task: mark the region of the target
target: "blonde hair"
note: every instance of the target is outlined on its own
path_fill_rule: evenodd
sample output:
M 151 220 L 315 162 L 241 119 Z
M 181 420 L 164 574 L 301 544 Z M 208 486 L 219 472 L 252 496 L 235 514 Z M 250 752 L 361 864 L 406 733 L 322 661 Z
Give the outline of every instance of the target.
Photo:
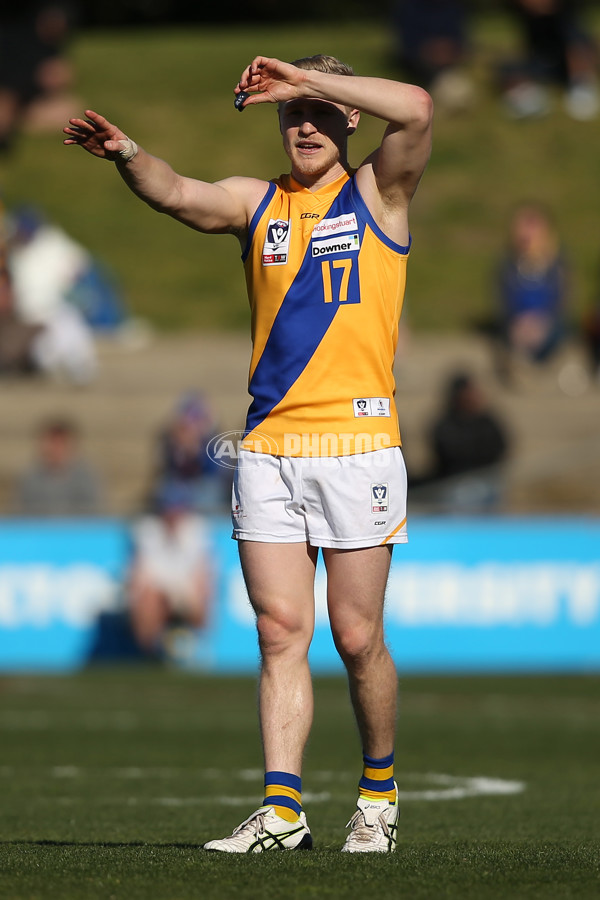
M 315 70 L 327 74 L 347 75 L 351 76 L 355 74 L 352 68 L 335 57 L 321 54 L 318 54 L 313 56 L 300 58 L 292 62 L 293 65 L 301 69 L 310 70 Z

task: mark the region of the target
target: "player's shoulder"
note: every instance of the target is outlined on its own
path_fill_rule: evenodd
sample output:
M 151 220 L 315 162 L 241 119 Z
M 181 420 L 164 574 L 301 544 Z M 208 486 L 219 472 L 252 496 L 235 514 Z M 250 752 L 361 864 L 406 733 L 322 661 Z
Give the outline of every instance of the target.
M 230 176 L 217 182 L 218 185 L 242 198 L 258 198 L 262 199 L 269 186 L 269 182 L 263 179 L 243 176 Z
M 226 190 L 240 202 L 242 203 L 246 211 L 247 216 L 249 220 L 262 201 L 269 187 L 269 182 L 263 179 L 241 176 L 231 176 L 218 182 L 219 186 Z

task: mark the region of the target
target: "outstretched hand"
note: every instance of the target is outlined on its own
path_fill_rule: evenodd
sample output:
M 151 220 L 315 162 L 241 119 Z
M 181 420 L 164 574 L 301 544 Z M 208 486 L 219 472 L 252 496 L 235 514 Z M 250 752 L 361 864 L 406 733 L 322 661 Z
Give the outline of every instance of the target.
M 68 125 L 63 128 L 63 132 L 69 136 L 62 142 L 66 145 L 79 145 L 94 156 L 114 161 L 119 158 L 120 152 L 125 144 L 120 142 L 128 140 L 127 136 L 116 126 L 110 123 L 107 119 L 91 110 L 85 110 L 86 119 L 78 118 L 71 118 Z
M 277 59 L 258 56 L 253 61 L 243 72 L 239 82 L 235 89 L 235 93 L 245 92 L 250 95 L 244 103 L 244 107 L 254 104 L 268 102 L 275 103 L 288 101 L 301 95 L 301 86 L 307 77 L 305 71 L 291 64 L 285 63 Z

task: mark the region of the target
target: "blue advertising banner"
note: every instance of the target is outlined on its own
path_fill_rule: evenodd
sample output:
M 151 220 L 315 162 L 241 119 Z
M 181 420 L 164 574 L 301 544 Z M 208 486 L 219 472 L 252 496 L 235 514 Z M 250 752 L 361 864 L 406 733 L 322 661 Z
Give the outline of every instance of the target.
M 118 521 L 74 520 L 62 521 L 13 520 L 0 522 L 0 670 L 63 670 L 78 667 L 89 658 L 100 615 L 117 611 L 121 602 L 121 581 L 129 553 L 129 534 L 126 525 Z
M 388 642 L 400 672 L 483 671 L 588 671 L 600 669 L 600 520 L 576 518 L 412 519 L 408 543 L 395 548 L 386 601 L 386 623 Z M 100 658 L 118 658 L 136 651 L 123 629 L 127 614 L 123 583 L 130 552 L 129 523 L 112 520 L 55 522 L 3 520 L 0 524 L 0 671 L 66 671 Z M 253 615 L 246 593 L 228 520 L 212 522 L 211 553 L 216 571 L 216 589 L 208 627 L 188 644 L 181 664 L 209 672 L 256 672 L 258 657 Z M 316 584 L 316 625 L 310 660 L 315 672 L 336 672 L 342 670 L 327 626 L 325 571 L 319 566 Z

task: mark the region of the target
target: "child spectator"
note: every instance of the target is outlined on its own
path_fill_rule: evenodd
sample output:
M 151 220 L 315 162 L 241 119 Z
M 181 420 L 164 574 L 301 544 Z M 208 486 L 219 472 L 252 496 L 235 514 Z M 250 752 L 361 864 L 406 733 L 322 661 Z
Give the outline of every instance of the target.
M 551 215 L 539 203 L 524 203 L 515 210 L 509 224 L 507 248 L 496 270 L 494 284 L 497 306 L 491 329 L 496 341 L 498 374 L 504 379 L 510 381 L 512 359 L 519 358 L 538 364 L 546 362 L 561 346 L 567 335 L 566 313 L 569 297 L 569 268 Z
M 157 471 L 155 483 L 158 494 L 171 485 L 187 489 L 193 509 L 200 513 L 207 514 L 222 512 L 229 500 L 228 491 L 230 484 L 226 478 L 226 470 L 215 462 L 209 452 L 210 441 L 216 434 L 216 422 L 204 394 L 196 392 L 189 392 L 183 395 L 170 422 L 159 437 Z
M 102 513 L 102 492 L 98 475 L 80 454 L 78 428 L 67 418 L 55 417 L 43 423 L 39 430 L 36 457 L 20 478 L 17 485 L 16 512 L 22 516 L 43 517 L 96 516 Z

